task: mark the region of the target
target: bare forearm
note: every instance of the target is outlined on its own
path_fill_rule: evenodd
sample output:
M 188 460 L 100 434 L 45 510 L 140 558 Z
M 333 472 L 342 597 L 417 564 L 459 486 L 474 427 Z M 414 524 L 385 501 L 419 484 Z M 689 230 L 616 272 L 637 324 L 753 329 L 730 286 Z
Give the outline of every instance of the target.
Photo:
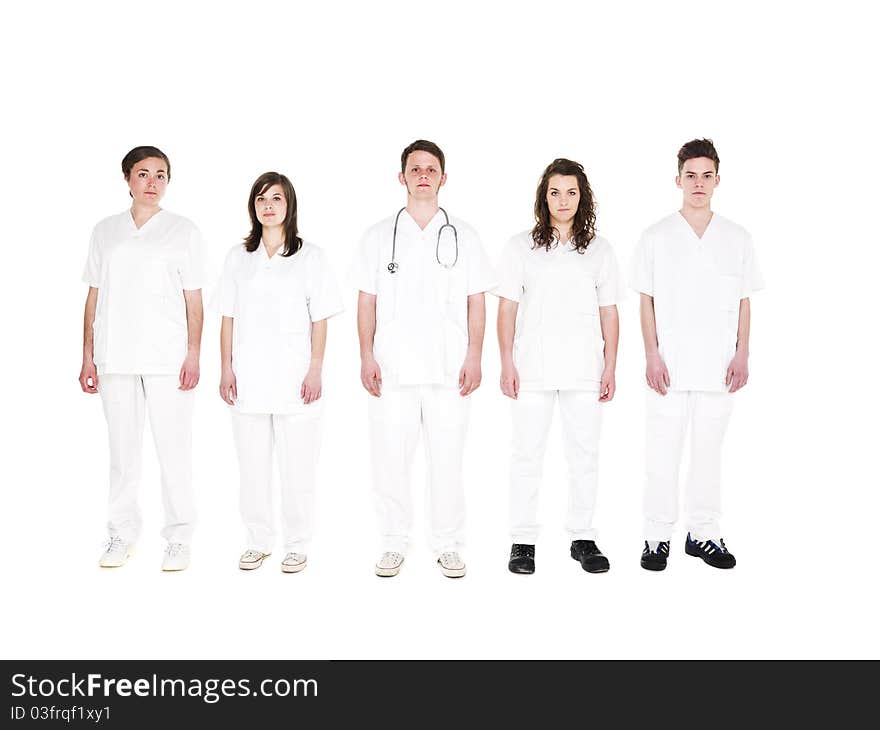
M 503 298 L 499 298 L 497 325 L 497 333 L 502 364 L 513 362 L 513 343 L 515 335 L 515 324 L 519 303 L 514 301 Z
M 232 350 L 234 318 L 224 316 L 222 317 L 220 337 L 221 365 L 221 370 L 232 368 Z
M 642 293 L 640 296 L 640 319 L 643 338 L 646 356 L 649 357 L 659 354 L 653 296 Z
M 373 346 L 376 327 L 376 295 L 371 295 L 360 291 L 358 302 L 358 312 L 357 317 L 361 359 L 373 358 Z
M 203 325 L 203 310 L 201 290 L 185 290 L 184 295 L 186 307 L 188 338 L 188 353 L 197 355 L 200 351 L 200 347 Z
M 600 322 L 604 343 L 604 357 L 606 369 L 614 370 L 616 366 L 619 338 L 619 318 L 616 305 L 610 305 L 612 306 L 600 307 Z
M 468 334 L 469 338 L 468 347 L 468 355 L 471 356 L 481 357 L 483 341 L 485 332 L 485 321 L 486 317 L 485 308 L 485 295 L 481 293 L 468 296 Z
M 736 352 L 741 355 L 748 356 L 749 352 L 750 322 L 750 300 L 744 297 L 740 302 L 738 326 Z
M 83 345 L 83 362 L 89 364 L 93 362 L 94 352 L 94 339 L 93 327 L 96 311 L 98 289 L 90 286 L 85 305 L 84 314 Z
M 327 333 L 327 320 L 325 319 L 311 324 L 311 368 L 321 369 L 323 361 L 326 343 Z

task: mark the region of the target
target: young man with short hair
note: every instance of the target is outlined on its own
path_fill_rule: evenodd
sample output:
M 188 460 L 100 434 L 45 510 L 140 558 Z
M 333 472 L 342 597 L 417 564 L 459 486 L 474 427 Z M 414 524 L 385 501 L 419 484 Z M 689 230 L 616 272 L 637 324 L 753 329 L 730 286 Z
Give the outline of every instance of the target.
M 406 207 L 369 229 L 361 240 L 354 266 L 354 281 L 359 290 L 358 325 L 362 363 L 361 380 L 368 393 L 374 493 L 384 550 L 374 572 L 383 577 L 398 575 L 409 541 L 412 522 L 410 483 L 412 458 L 421 432 L 424 438 L 428 477 L 428 504 L 430 543 L 444 576 L 463 577 L 466 567 L 459 554 L 464 536 L 465 507 L 462 479 L 462 457 L 469 410 L 469 395 L 480 385 L 482 345 L 485 325 L 485 292 L 496 286 L 495 278 L 477 234 L 467 223 L 447 215 L 438 202 L 439 189 L 446 183 L 445 156 L 435 143 L 419 139 L 403 150 L 398 180 L 407 190 Z
M 732 568 L 737 563 L 721 537 L 720 470 L 721 446 L 733 404 L 733 394 L 748 382 L 750 294 L 763 287 L 750 236 L 743 228 L 711 211 L 711 198 L 720 181 L 718 154 L 711 140 L 703 139 L 688 141 L 679 151 L 677 185 L 683 192 L 682 208 L 644 231 L 631 263 L 631 284 L 640 294 L 641 323 L 647 362 L 647 424 L 644 546 L 641 567 L 658 572 L 666 567 L 671 534 L 678 515 L 679 468 L 686 433 L 690 429 L 691 447 L 690 469 L 683 494 L 688 533 L 684 551 L 717 568 Z

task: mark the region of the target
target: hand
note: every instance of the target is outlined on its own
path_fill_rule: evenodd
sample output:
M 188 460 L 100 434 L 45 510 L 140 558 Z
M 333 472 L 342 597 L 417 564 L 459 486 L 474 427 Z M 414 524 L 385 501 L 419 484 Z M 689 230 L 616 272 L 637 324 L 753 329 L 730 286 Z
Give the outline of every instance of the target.
M 196 353 L 189 353 L 184 361 L 180 371 L 179 378 L 180 385 L 178 389 L 186 391 L 191 390 L 198 384 L 200 375 L 199 364 L 199 355 Z
M 615 373 L 613 368 L 606 367 L 603 372 L 601 379 L 599 393 L 600 393 L 599 400 L 601 402 L 609 402 L 613 399 L 616 390 Z
M 310 367 L 302 384 L 300 396 L 305 404 L 309 404 L 319 399 L 322 394 L 322 388 L 321 369 L 316 367 Z
M 93 394 L 98 392 L 98 377 L 96 367 L 94 362 L 88 362 L 84 361 L 81 370 L 79 377 L 79 383 L 83 392 Z
M 518 396 L 520 383 L 518 372 L 514 364 L 511 362 L 506 364 L 502 363 L 501 377 L 500 384 L 503 395 L 517 400 Z
M 237 398 L 237 384 L 236 377 L 231 368 L 224 368 L 222 372 L 220 386 L 220 397 L 229 405 L 234 405 Z
M 725 383 L 729 388 L 729 392 L 733 393 L 745 386 L 748 380 L 748 356 L 744 354 L 736 353 L 727 370 Z
M 372 395 L 376 397 L 380 397 L 382 382 L 380 367 L 374 358 L 372 357 L 366 359 L 362 359 L 361 380 L 363 387 Z
M 647 362 L 646 376 L 647 384 L 654 390 L 661 395 L 665 395 L 670 384 L 670 380 L 668 371 L 661 357 L 657 354 L 648 357 Z
M 481 365 L 479 356 L 472 355 L 468 355 L 465 360 L 460 372 L 458 383 L 460 390 L 460 395 L 467 396 L 478 388 L 481 382 Z

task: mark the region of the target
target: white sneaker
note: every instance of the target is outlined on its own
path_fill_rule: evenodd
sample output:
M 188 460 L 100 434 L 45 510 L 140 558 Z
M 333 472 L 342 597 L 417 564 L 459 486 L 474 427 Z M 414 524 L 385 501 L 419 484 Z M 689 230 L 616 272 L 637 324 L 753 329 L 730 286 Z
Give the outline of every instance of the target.
M 377 576 L 388 577 L 396 576 L 400 571 L 404 558 L 403 554 L 396 552 L 385 552 L 375 566 L 375 572 Z
M 270 553 L 265 553 L 255 550 L 248 549 L 241 555 L 239 562 L 239 568 L 243 570 L 254 570 L 260 567 L 264 559 L 269 557 Z
M 463 577 L 466 572 L 465 564 L 457 552 L 442 552 L 437 561 L 440 566 L 441 570 L 446 577 L 454 578 Z
M 294 573 L 302 571 L 306 566 L 307 556 L 299 553 L 289 552 L 282 561 L 281 566 L 282 573 Z
M 184 570 L 189 566 L 190 558 L 190 550 L 189 546 L 181 543 L 168 543 L 166 547 L 162 565 L 162 571 L 171 572 Z
M 108 568 L 120 567 L 125 564 L 133 552 L 133 547 L 118 536 L 114 536 L 109 538 L 105 546 L 105 550 L 99 560 L 99 567 Z

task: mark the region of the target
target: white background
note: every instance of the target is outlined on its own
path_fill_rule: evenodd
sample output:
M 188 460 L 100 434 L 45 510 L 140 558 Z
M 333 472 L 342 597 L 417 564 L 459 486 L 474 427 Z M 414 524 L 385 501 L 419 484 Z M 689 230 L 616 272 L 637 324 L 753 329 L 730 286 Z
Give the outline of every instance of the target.
M 856 3 L 614 3 L 324 3 L 158 3 L 40 3 L 5 11 L 0 40 L 3 73 L 2 228 L 3 258 L 2 619 L 0 645 L 5 658 L 877 657 L 877 419 L 877 200 L 876 27 Z M 192 568 L 180 574 L 161 574 L 160 503 L 156 457 L 147 431 L 141 498 L 146 528 L 136 556 L 121 570 L 98 570 L 108 488 L 106 430 L 99 398 L 80 393 L 81 320 L 86 288 L 80 278 L 92 225 L 129 204 L 118 162 L 131 146 L 154 143 L 171 156 L 173 176 L 164 206 L 197 222 L 207 239 L 212 279 L 226 252 L 247 233 L 246 196 L 254 177 L 271 168 L 290 175 L 299 195 L 301 233 L 326 249 L 341 280 L 362 230 L 405 204 L 396 176 L 400 150 L 415 137 L 435 140 L 446 150 L 448 179 L 440 203 L 475 226 L 493 258 L 509 236 L 530 226 L 535 185 L 544 166 L 559 155 L 583 161 L 599 202 L 599 229 L 626 264 L 641 229 L 679 207 L 674 154 L 694 136 L 714 137 L 722 159 L 714 209 L 751 230 L 768 287 L 753 299 L 751 381 L 737 397 L 724 463 L 725 537 L 739 560 L 735 571 L 716 571 L 683 554 L 683 532 L 676 532 L 668 571 L 654 575 L 639 569 L 644 415 L 643 356 L 634 294 L 622 306 L 618 396 L 605 410 L 597 523 L 611 573 L 587 576 L 570 557 L 562 524 L 567 484 L 557 419 L 547 454 L 536 575 L 509 575 L 506 511 L 509 412 L 499 389 L 494 298 L 489 297 L 483 385 L 474 398 L 465 467 L 469 510 L 468 577 L 457 582 L 443 578 L 426 549 L 423 519 L 400 577 L 383 581 L 372 575 L 379 543 L 369 489 L 365 394 L 359 385 L 354 292 L 348 291 L 346 313 L 331 321 L 324 379 L 327 400 L 317 530 L 305 573 L 282 576 L 278 552 L 254 574 L 236 569 L 244 537 L 237 513 L 237 468 L 228 416 L 218 394 L 218 316 L 207 315 L 195 419 L 195 469 L 199 516 Z M 421 506 L 424 464 L 418 460 L 414 488 Z

